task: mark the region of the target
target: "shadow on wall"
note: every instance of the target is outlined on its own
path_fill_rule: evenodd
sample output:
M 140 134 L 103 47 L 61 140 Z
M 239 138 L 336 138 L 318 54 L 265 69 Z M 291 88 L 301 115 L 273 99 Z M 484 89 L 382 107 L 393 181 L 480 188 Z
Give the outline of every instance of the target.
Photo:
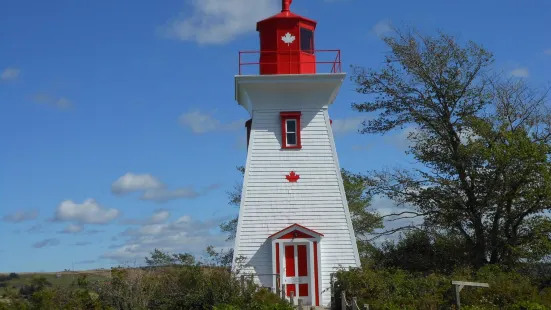
M 273 280 L 275 276 L 273 273 L 271 264 L 272 260 L 272 249 L 270 240 L 265 240 L 258 250 L 251 258 L 245 266 L 249 268 L 253 267 L 255 274 L 260 282 L 259 285 L 263 287 L 272 288 L 273 286 Z

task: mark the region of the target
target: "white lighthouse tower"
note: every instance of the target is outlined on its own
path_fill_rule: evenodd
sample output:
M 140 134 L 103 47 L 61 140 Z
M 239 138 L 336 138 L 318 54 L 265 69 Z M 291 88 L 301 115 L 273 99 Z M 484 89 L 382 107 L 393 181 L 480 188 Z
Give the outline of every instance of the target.
M 257 23 L 257 30 L 260 35 L 259 74 L 247 75 L 242 73 L 243 60 L 250 52 L 240 52 L 240 72 L 235 78 L 236 101 L 250 113 L 252 119 L 247 122 L 248 149 L 234 253 L 234 268 L 239 268 L 241 272 L 253 274 L 256 282 L 265 287 L 284 289 L 287 295 L 302 299 L 304 305 L 325 306 L 330 303 L 331 291 L 331 275 L 337 268 L 360 267 L 360 262 L 342 179 L 328 109 L 335 99 L 346 74 L 341 73 L 340 51 L 322 51 L 314 49 L 314 33 L 317 22 L 295 14 L 290 11 L 291 0 L 282 0 L 282 12 Z M 332 52 L 334 56 L 330 62 L 322 62 L 316 59 L 323 52 Z M 330 69 L 323 73 L 317 73 L 318 68 L 328 65 Z

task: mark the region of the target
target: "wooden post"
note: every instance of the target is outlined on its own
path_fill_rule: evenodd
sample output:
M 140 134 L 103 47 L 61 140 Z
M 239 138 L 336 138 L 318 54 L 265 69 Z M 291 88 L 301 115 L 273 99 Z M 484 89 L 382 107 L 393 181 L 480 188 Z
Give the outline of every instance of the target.
M 341 298 L 341 308 L 342 310 L 346 310 L 347 303 L 346 302 L 346 296 L 345 291 L 342 291 Z
M 465 286 L 480 287 L 484 287 L 488 288 L 490 284 L 486 283 L 473 282 L 457 281 L 452 281 L 452 285 L 454 285 L 455 289 L 455 295 L 457 310 L 460 310 L 461 307 L 460 302 L 460 292 L 463 288 Z
M 458 285 L 454 285 L 455 291 L 455 297 L 457 310 L 459 310 L 461 309 L 460 300 L 460 290 L 461 290 L 459 286 Z
M 244 275 L 241 275 L 240 280 L 241 278 L 241 289 L 243 295 L 245 291 L 245 279 Z
M 290 294 L 290 301 L 293 306 L 294 306 L 294 291 L 291 291 Z
M 281 297 L 284 301 L 286 298 L 286 286 L 284 283 L 282 286 L 281 295 Z
M 303 306 L 302 301 L 303 303 L 302 299 L 298 299 L 298 310 L 303 310 Z
M 280 282 L 279 275 L 276 275 L 276 287 L 275 292 L 277 296 L 281 296 L 281 294 L 280 290 L 281 290 L 280 286 Z
M 355 310 L 360 310 L 357 305 L 357 297 L 353 297 L 352 300 L 352 309 Z
M 364 309 L 366 310 L 370 310 L 370 308 L 369 304 L 364 304 Z

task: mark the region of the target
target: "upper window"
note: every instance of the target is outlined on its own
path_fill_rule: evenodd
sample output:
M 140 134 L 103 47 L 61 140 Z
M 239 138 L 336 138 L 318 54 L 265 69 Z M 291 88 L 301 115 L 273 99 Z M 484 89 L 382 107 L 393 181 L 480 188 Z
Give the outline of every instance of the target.
M 314 52 L 314 38 L 313 31 L 309 29 L 304 28 L 300 28 L 300 43 L 301 51 L 311 54 L 315 53 Z
M 300 120 L 301 112 L 281 112 L 282 141 L 282 148 L 301 148 L 300 125 Z

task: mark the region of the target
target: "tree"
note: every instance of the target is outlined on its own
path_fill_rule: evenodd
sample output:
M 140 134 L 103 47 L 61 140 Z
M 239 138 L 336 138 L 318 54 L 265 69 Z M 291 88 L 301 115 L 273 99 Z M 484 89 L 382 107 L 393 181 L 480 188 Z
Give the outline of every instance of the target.
M 195 258 L 192 254 L 184 253 L 170 254 L 154 248 L 154 251 L 150 253 L 150 257 L 145 257 L 146 264 L 150 267 L 165 267 L 172 266 L 177 264 L 186 266 L 190 266 L 196 264 Z
M 469 266 L 469 252 L 467 246 L 463 238 L 459 235 L 427 230 L 414 230 L 412 231 L 407 231 L 396 240 L 390 240 L 386 241 L 379 247 L 373 250 L 370 257 L 373 265 L 377 267 L 388 268 L 398 268 L 409 272 L 429 274 L 435 272 L 445 274 L 450 274 L 459 267 L 465 267 Z
M 382 228 L 382 222 L 381 218 L 377 213 L 370 209 L 371 198 L 366 191 L 368 179 L 364 175 L 352 173 L 342 168 L 341 173 L 346 194 L 351 218 L 358 243 L 360 254 L 365 253 L 372 247 L 367 240 L 367 236 L 377 228 Z M 227 222 L 222 223 L 220 227 L 222 231 L 228 234 L 227 242 L 235 239 L 237 230 L 238 216 Z M 233 191 L 228 192 L 229 204 L 235 207 L 239 207 L 241 202 L 242 183 L 237 183 L 234 187 Z M 225 254 L 225 261 L 231 263 L 233 255 L 233 249 Z M 245 171 L 245 167 L 241 166 L 236 168 L 243 176 Z
M 533 90 L 522 81 L 503 78 L 499 75 L 490 75 L 494 56 L 482 47 L 472 42 L 461 45 L 452 37 L 442 33 L 435 37 L 425 36 L 414 30 L 397 31 L 395 36 L 383 38 L 390 51 L 382 68 L 375 70 L 354 66 L 352 77 L 359 93 L 371 96 L 365 103 L 352 103 L 353 109 L 360 112 L 380 112 L 375 117 L 363 123 L 362 134 L 383 134 L 398 128 L 410 127 L 414 129 L 409 135 L 411 146 L 408 152 L 419 164 L 409 169 L 399 168 L 370 172 L 372 183 L 370 194 L 387 196 L 401 206 L 409 206 L 412 210 L 386 217 L 420 217 L 424 223 L 404 226 L 384 233 L 429 228 L 461 236 L 468 246 L 471 264 L 477 268 L 491 262 L 513 265 L 521 259 L 538 260 L 551 253 L 551 221 L 543 213 L 551 209 L 551 167 L 550 162 L 551 116 L 545 107 L 546 94 Z

